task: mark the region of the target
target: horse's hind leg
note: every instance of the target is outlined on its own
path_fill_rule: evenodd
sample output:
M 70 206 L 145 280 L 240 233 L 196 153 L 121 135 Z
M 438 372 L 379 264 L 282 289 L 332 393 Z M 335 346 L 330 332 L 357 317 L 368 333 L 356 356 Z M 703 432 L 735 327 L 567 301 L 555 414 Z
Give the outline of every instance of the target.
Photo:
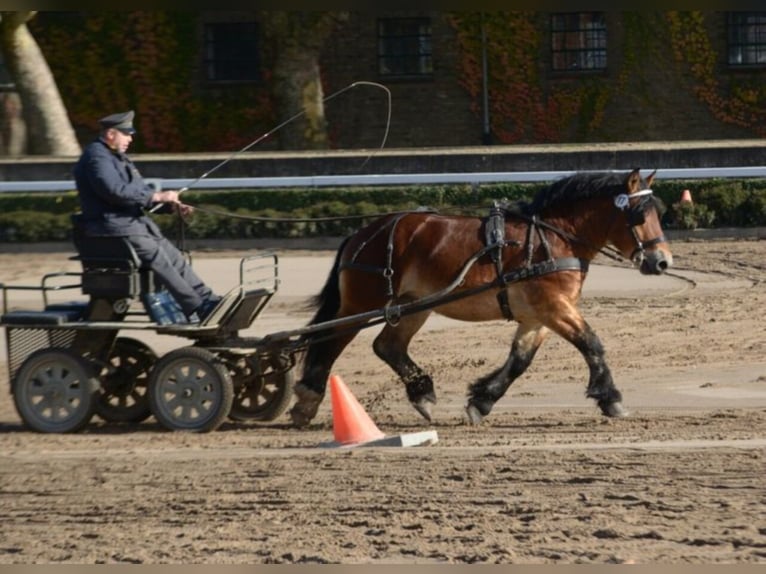
M 294 425 L 301 427 L 306 427 L 315 416 L 324 397 L 328 378 L 333 365 L 347 345 L 353 340 L 357 333 L 353 332 L 332 337 L 327 340 L 317 342 L 310 345 L 303 360 L 303 375 L 294 388 L 296 400 L 289 414 Z
M 493 406 L 507 391 L 513 381 L 523 374 L 531 363 L 538 349 L 548 335 L 548 330 L 540 325 L 529 325 L 521 324 L 516 331 L 508 359 L 503 366 L 478 380 L 469 387 L 468 399 L 465 409 L 468 420 L 471 424 L 477 424 L 490 413 Z
M 408 398 L 416 410 L 428 421 L 432 420 L 431 408 L 436 402 L 432 378 L 418 366 L 410 357 L 408 353 L 408 346 L 413 336 L 422 326 L 430 314 L 430 310 L 404 317 L 394 326 L 388 323 L 374 341 L 373 348 L 378 357 L 384 361 L 398 374 L 405 386 Z

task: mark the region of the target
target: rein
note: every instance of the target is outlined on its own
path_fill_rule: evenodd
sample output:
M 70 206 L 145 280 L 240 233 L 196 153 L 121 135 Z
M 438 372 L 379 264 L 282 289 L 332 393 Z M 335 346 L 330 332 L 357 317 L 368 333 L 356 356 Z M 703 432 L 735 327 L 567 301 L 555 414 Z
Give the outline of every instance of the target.
M 349 261 L 338 267 L 338 273 L 345 269 L 354 269 L 374 273 L 381 273 L 387 282 L 386 294 L 389 299 L 384 308 L 385 321 L 395 326 L 404 312 L 411 313 L 424 310 L 477 294 L 490 289 L 506 287 L 510 283 L 529 279 L 556 272 L 573 270 L 588 272 L 589 261 L 574 257 L 553 258 L 545 235 L 540 228 L 546 226 L 550 229 L 565 233 L 554 226 L 544 225 L 534 217 L 528 219 L 529 223 L 526 242 L 528 251 L 526 266 L 504 273 L 502 271 L 501 251 L 507 245 L 520 245 L 516 240 L 506 240 L 503 234 L 493 222 L 501 210 L 495 204 L 487 223 L 493 227 L 489 231 L 485 246 L 468 258 L 452 282 L 442 289 L 410 303 L 394 305 L 395 296 L 392 279 L 394 271 L 392 265 L 394 235 L 397 224 L 406 216 L 414 212 L 400 212 L 391 220 L 377 229 L 372 235 L 359 245 Z M 454 292 L 477 261 L 487 253 L 496 260 L 497 276 L 493 281 L 459 292 Z M 356 263 L 356 259 L 368 244 L 387 229 L 388 237 L 386 247 L 387 259 L 385 269 L 374 265 Z M 546 260 L 538 263 L 532 263 L 532 237 L 536 229 L 547 254 Z M 507 291 L 503 290 L 499 294 L 505 294 L 506 298 L 498 298 L 504 315 L 510 321 L 513 317 L 507 299 Z M 419 212 L 435 213 L 434 210 L 423 209 Z
M 628 225 L 635 241 L 637 246 L 631 255 L 630 260 L 634 260 L 637 253 L 643 254 L 647 247 L 666 241 L 664 234 L 647 241 L 641 241 L 635 230 L 635 226 L 643 223 L 638 219 L 643 217 L 643 210 L 646 202 L 653 193 L 652 189 L 648 188 L 632 194 L 620 194 L 614 197 L 614 205 L 621 211 L 627 211 Z M 590 243 L 560 228 L 538 219 L 520 214 L 519 216 L 530 222 L 531 226 L 543 227 L 572 242 L 578 243 L 604 255 L 613 260 L 621 262 L 625 260 L 624 256 L 617 249 L 610 245 L 605 245 L 601 248 L 597 248 Z M 645 196 L 635 207 L 630 207 L 630 199 Z
M 644 212 L 646 204 L 653 193 L 651 189 L 645 189 L 628 196 L 624 194 L 618 195 L 615 199 L 615 206 L 624 211 L 627 211 L 628 223 L 631 233 L 637 246 L 630 256 L 631 261 L 635 261 L 637 253 L 643 258 L 647 247 L 650 247 L 658 243 L 666 241 L 663 233 L 657 237 L 647 241 L 641 241 L 636 232 L 635 227 L 643 223 L 645 218 Z M 631 198 L 645 196 L 636 206 L 631 208 L 629 204 Z
M 520 245 L 517 241 L 504 239 L 504 226 L 498 220 L 504 221 L 505 215 L 496 203 L 491 209 L 486 225 L 485 245 L 470 257 L 450 284 L 441 290 L 408 304 L 394 305 L 392 254 L 396 226 L 409 212 L 403 212 L 376 230 L 373 235 L 359 245 L 349 261 L 338 268 L 338 272 L 344 269 L 355 269 L 382 274 L 387 282 L 386 294 L 389 299 L 384 308 L 385 319 L 389 324 L 396 325 L 404 309 L 413 312 L 437 306 L 495 288 L 502 288 L 512 283 L 556 272 L 574 270 L 587 273 L 590 261 L 574 257 L 554 258 L 544 230 L 550 231 L 571 242 L 582 244 L 615 260 L 624 261 L 618 249 L 608 245 L 598 248 L 567 231 L 539 219 L 536 215 L 513 214 L 528 222 L 526 238 L 526 266 L 502 273 L 502 249 L 510 244 Z M 648 197 L 653 193 L 651 189 L 645 189 L 633 194 L 620 194 L 614 197 L 614 206 L 621 211 L 627 211 L 628 225 L 637 245 L 630 259 L 634 260 L 635 254 L 644 252 L 645 248 L 665 240 L 663 235 L 642 243 L 634 228 L 643 222 L 643 209 Z M 495 280 L 474 288 L 454 293 L 474 264 L 488 253 L 496 264 L 497 276 Z M 356 259 L 369 242 L 388 229 L 386 268 L 381 268 L 373 265 L 356 263 Z M 533 238 L 536 233 L 546 255 L 546 260 L 533 264 L 534 243 Z M 509 321 L 513 318 L 507 299 L 507 293 L 503 288 L 498 297 L 502 312 Z M 643 196 L 639 204 L 631 208 L 630 199 Z
M 618 255 L 613 254 L 605 248 L 597 249 L 591 244 L 560 228 L 537 218 L 519 213 L 513 214 L 529 223 L 526 239 L 527 259 L 525 266 L 503 273 L 499 270 L 495 280 L 461 291 L 455 291 L 464 280 L 472 266 L 484 255 L 496 253 L 504 247 L 512 244 L 519 245 L 518 241 L 506 240 L 500 232 L 496 233 L 496 223 L 490 226 L 485 246 L 468 258 L 450 284 L 438 291 L 416 300 L 398 304 L 394 302 L 392 280 L 393 271 L 391 257 L 395 227 L 401 219 L 412 212 L 397 212 L 394 218 L 376 230 L 373 235 L 361 244 L 354 253 L 350 262 L 338 268 L 338 272 L 345 268 L 352 268 L 380 274 L 387 278 L 389 300 L 383 308 L 356 315 L 353 323 L 346 317 L 304 327 L 299 339 L 291 341 L 297 351 L 317 342 L 334 338 L 345 332 L 355 332 L 384 323 L 396 326 L 402 316 L 423 311 L 443 305 L 493 289 L 503 289 L 508 284 L 563 271 L 577 271 L 588 273 L 590 261 L 574 257 L 553 258 L 544 231 L 551 231 L 568 240 L 588 246 L 594 250 L 616 260 L 624 260 L 617 249 L 609 248 Z M 358 256 L 373 238 L 388 232 L 387 255 L 387 267 L 383 268 L 354 262 Z M 532 239 L 536 232 L 547 254 L 547 259 L 537 263 L 530 262 L 533 254 Z M 291 339 L 292 332 L 272 333 L 264 338 L 263 343 L 280 343 L 286 339 Z M 629 199 L 625 193 L 615 199 L 615 206 L 622 210 L 629 206 Z M 637 238 L 638 246 L 645 246 L 662 241 L 661 237 L 643 243 Z M 649 189 L 632 195 L 647 196 L 653 192 Z

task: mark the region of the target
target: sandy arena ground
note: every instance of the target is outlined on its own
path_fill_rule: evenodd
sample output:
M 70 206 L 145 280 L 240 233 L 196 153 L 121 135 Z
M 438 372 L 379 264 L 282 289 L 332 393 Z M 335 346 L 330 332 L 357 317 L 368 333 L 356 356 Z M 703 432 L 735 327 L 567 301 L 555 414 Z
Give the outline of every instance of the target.
M 6 365 L 0 368 L 0 563 L 690 563 L 766 563 L 766 466 L 763 459 L 766 442 L 766 242 L 748 241 L 674 242 L 675 278 L 672 288 L 652 289 L 635 270 L 636 289 L 619 291 L 587 283 L 582 310 L 606 346 L 608 361 L 631 417 L 606 420 L 584 395 L 588 372 L 578 352 L 555 337 L 546 342 L 529 370 L 510 390 L 480 427 L 465 425 L 461 412 L 467 384 L 504 362 L 514 327 L 504 322 L 470 324 L 432 319 L 415 341 L 411 354 L 434 375 L 439 400 L 431 426 L 411 408 L 394 376 L 369 348 L 375 330 L 363 331 L 334 367 L 382 431 L 389 435 L 435 430 L 438 444 L 414 448 L 322 448 L 333 436 L 329 395 L 310 429 L 292 429 L 286 414 L 264 426 L 227 422 L 216 432 L 202 435 L 164 431 L 152 418 L 131 428 L 94 420 L 84 433 L 46 436 L 25 430 L 9 396 Z M 300 326 L 310 317 L 300 306 L 302 292 L 288 282 L 291 267 L 318 255 L 285 253 L 281 263 L 287 273 L 279 297 L 254 327 L 264 333 Z M 44 271 L 68 269 L 67 254 L 0 254 L 3 283 L 34 283 Z M 195 253 L 201 265 L 212 259 L 236 269 L 236 253 Z M 316 293 L 325 277 L 326 266 L 302 289 Z M 178 343 L 148 339 L 159 354 Z

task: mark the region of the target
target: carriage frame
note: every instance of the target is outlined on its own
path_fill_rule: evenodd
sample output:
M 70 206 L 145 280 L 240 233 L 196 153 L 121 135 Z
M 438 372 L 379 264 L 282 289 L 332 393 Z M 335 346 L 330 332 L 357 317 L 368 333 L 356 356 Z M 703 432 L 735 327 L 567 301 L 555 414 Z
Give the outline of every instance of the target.
M 278 290 L 278 256 L 270 251 L 240 259 L 239 281 L 204 320 L 190 323 L 167 291 L 155 285 L 151 270 L 143 267 L 127 239 L 119 237 L 89 238 L 86 247 L 77 244 L 83 271 L 46 273 L 38 285 L 1 285 L 2 307 L 0 326 L 5 328 L 9 382 L 15 406 L 26 427 L 40 432 L 55 433 L 76 432 L 86 427 L 95 415 L 110 423 L 138 423 L 153 415 L 166 429 L 205 432 L 216 430 L 225 420 L 264 422 L 275 420 L 289 406 L 294 381 L 295 351 L 287 347 L 263 343 L 259 337 L 241 337 L 239 331 L 250 327 Z M 156 333 L 189 339 L 191 343 L 159 356 L 139 337 L 124 336 L 123 331 Z M 16 308 L 12 302 L 22 292 L 36 292 L 41 297 L 41 306 L 34 310 Z M 53 293 L 89 296 L 87 300 L 51 301 Z

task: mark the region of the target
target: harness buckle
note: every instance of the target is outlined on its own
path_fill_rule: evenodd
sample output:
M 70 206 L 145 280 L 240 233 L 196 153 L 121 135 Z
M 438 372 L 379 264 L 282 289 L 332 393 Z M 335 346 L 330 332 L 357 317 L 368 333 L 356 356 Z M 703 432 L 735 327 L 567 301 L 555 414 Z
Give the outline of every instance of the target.
M 384 317 L 386 322 L 391 326 L 396 327 L 399 323 L 401 319 L 401 307 L 398 305 L 386 305 L 384 308 Z

